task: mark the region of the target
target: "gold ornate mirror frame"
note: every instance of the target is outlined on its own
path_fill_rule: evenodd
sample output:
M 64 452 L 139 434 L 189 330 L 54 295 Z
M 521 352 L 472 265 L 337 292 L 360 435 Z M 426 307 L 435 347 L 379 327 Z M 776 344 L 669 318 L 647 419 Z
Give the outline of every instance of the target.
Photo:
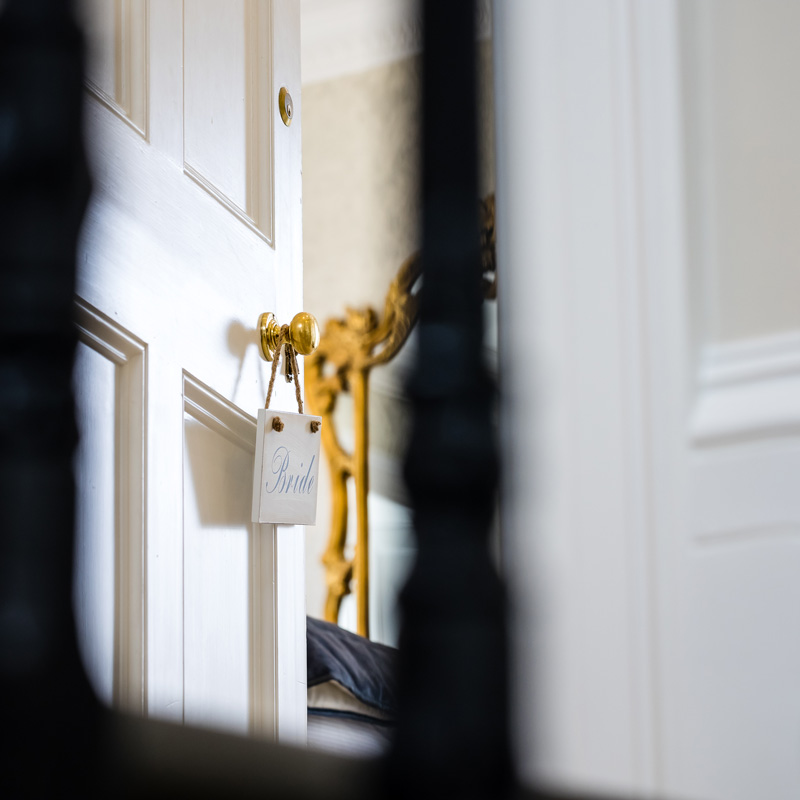
M 347 309 L 345 317 L 326 321 L 318 349 L 306 359 L 305 369 L 307 401 L 312 413 L 323 417 L 322 443 L 330 469 L 332 492 L 332 510 L 330 536 L 322 560 L 326 570 L 327 594 L 323 618 L 336 624 L 343 597 L 351 592 L 351 583 L 355 578 L 357 633 L 369 638 L 369 526 L 367 502 L 369 489 L 368 440 L 369 406 L 368 400 L 369 374 L 374 367 L 390 362 L 406 342 L 417 319 L 418 307 L 417 284 L 421 276 L 421 257 L 416 253 L 403 263 L 389 288 L 381 317 L 371 306 L 361 310 Z M 494 195 L 489 195 L 481 204 L 481 247 L 485 294 L 490 300 L 496 297 L 496 269 L 494 215 Z M 339 395 L 351 392 L 354 402 L 354 448 L 352 454 L 344 449 L 337 434 L 333 416 Z M 356 541 L 354 559 L 345 557 L 349 513 L 347 483 L 353 477 L 355 485 L 356 523 Z

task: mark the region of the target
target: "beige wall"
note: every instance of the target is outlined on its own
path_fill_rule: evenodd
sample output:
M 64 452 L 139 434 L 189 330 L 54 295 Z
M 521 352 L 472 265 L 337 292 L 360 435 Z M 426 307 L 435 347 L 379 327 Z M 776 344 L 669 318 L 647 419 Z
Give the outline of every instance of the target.
M 380 309 L 386 290 L 401 262 L 417 248 L 419 138 L 417 133 L 419 58 L 415 58 L 303 88 L 303 155 L 305 306 L 322 321 L 332 316 L 342 316 L 346 306 L 359 307 L 370 304 Z
M 800 328 L 800 53 L 797 36 L 800 25 L 800 4 L 791 0 L 684 0 L 681 4 L 681 24 L 684 53 L 684 89 L 690 253 L 697 337 L 705 342 L 721 342 L 780 333 Z
M 419 131 L 421 58 L 417 56 L 364 72 L 303 87 L 303 163 L 305 306 L 321 320 L 342 315 L 346 306 L 358 307 L 369 304 L 381 309 L 388 286 L 402 262 L 419 248 L 419 171 L 420 148 Z M 480 95 L 484 110 L 491 99 L 491 43 L 483 41 L 479 46 L 481 70 Z M 482 151 L 494 153 L 492 114 L 483 111 L 479 119 Z M 481 162 L 480 185 L 482 195 L 494 187 L 494 158 L 484 158 Z

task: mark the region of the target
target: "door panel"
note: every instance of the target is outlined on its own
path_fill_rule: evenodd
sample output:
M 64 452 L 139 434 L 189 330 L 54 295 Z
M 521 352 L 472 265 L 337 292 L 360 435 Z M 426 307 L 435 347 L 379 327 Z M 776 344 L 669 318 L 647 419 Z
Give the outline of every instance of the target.
M 76 519 L 81 535 L 75 555 L 75 605 L 79 617 L 90 623 L 79 628 L 80 644 L 89 676 L 100 698 L 110 704 L 114 697 L 115 578 L 117 523 L 115 448 L 116 364 L 81 341 L 77 349 L 74 374 L 80 443 L 76 456 L 78 470 Z
M 274 657 L 265 657 L 264 643 L 273 641 L 269 623 L 275 600 L 272 593 L 272 559 L 261 559 L 260 545 L 273 538 L 260 530 L 272 527 L 253 525 L 250 520 L 255 421 L 191 376 L 184 375 L 184 502 L 183 535 L 185 605 L 192 611 L 185 615 L 184 647 L 185 699 L 185 721 L 226 728 L 238 732 L 273 733 L 274 698 L 268 689 L 274 682 Z
M 184 170 L 189 175 L 240 218 L 271 242 L 273 233 L 272 129 L 273 105 L 270 101 L 271 60 L 268 46 L 271 40 L 269 4 L 250 0 L 231 3 L 221 0 L 197 0 L 184 8 Z M 225 56 L 231 51 L 243 55 L 235 60 Z
M 75 599 L 79 637 L 87 668 L 101 699 L 140 714 L 145 705 L 144 680 L 144 570 L 145 515 L 144 496 L 145 452 L 146 348 L 141 341 L 78 299 L 75 314 L 80 339 L 73 378 L 80 437 L 76 458 L 77 522 Z
M 113 26 L 105 15 L 98 25 L 104 57 L 93 61 L 92 86 L 87 96 L 87 142 L 95 182 L 79 255 L 78 302 L 84 339 L 114 364 L 113 455 L 108 411 L 102 420 L 95 408 L 104 384 L 91 359 L 83 356 L 77 377 L 87 437 L 79 480 L 89 509 L 89 488 L 100 470 L 115 464 L 114 698 L 158 717 L 303 740 L 305 720 L 305 634 L 302 530 L 251 525 L 248 518 L 256 411 L 263 403 L 269 376 L 258 354 L 255 323 L 260 312 L 273 309 L 281 320 L 301 309 L 299 32 L 297 3 L 284 0 L 116 3 Z M 97 552 L 98 585 L 108 595 L 107 519 L 79 528 L 82 551 Z M 136 47 L 146 57 L 146 127 L 136 124 L 123 76 L 136 73 Z M 286 127 L 274 109 L 281 84 L 295 94 L 295 121 Z M 292 408 L 293 388 L 281 385 L 275 407 Z M 92 611 L 83 612 L 83 631 L 91 629 Z M 143 47 L 138 22 L 146 21 Z
M 687 479 L 687 535 L 678 541 L 662 592 L 667 599 L 674 633 L 664 660 L 671 693 L 665 740 L 668 767 L 676 790 L 687 796 L 746 798 L 760 795 L 773 798 L 796 797 L 798 781 L 798 693 L 800 669 L 800 638 L 796 635 L 800 592 L 797 576 L 800 569 L 800 497 L 796 489 L 800 450 L 797 435 L 779 426 L 769 431 L 746 427 L 746 420 L 727 415 L 716 396 L 741 389 L 736 385 L 705 387 L 700 393 L 708 423 L 706 430 L 695 423 L 694 438 L 685 463 Z M 749 389 L 773 389 L 774 378 L 751 383 Z M 764 408 L 763 397 L 746 409 Z
M 87 51 L 86 84 L 97 98 L 146 137 L 147 133 L 148 83 L 147 73 L 149 36 L 148 17 L 149 0 L 83 0 L 80 6 L 88 43 Z

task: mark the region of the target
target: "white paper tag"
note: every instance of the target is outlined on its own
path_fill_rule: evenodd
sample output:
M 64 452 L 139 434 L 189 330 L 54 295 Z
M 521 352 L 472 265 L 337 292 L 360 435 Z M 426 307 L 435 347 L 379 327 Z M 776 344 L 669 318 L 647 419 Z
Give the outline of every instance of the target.
M 260 408 L 258 414 L 253 493 L 252 522 L 309 525 L 315 524 L 316 515 L 321 433 L 319 429 L 314 433 L 312 422 L 321 423 L 321 417 Z M 273 421 L 277 417 L 283 425 L 283 430 L 274 430 Z

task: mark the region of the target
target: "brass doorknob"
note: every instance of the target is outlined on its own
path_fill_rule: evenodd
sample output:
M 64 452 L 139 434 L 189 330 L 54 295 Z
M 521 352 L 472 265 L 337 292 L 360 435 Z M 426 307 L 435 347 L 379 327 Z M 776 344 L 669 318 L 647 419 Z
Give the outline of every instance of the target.
M 297 353 L 303 355 L 309 355 L 317 349 L 320 341 L 320 335 L 319 326 L 316 319 L 311 313 L 301 312 L 294 316 L 288 326 L 288 341 Z M 260 334 L 261 356 L 268 361 L 272 361 L 279 339 L 281 328 L 272 312 L 266 312 L 260 315 L 258 322 L 258 330 Z

